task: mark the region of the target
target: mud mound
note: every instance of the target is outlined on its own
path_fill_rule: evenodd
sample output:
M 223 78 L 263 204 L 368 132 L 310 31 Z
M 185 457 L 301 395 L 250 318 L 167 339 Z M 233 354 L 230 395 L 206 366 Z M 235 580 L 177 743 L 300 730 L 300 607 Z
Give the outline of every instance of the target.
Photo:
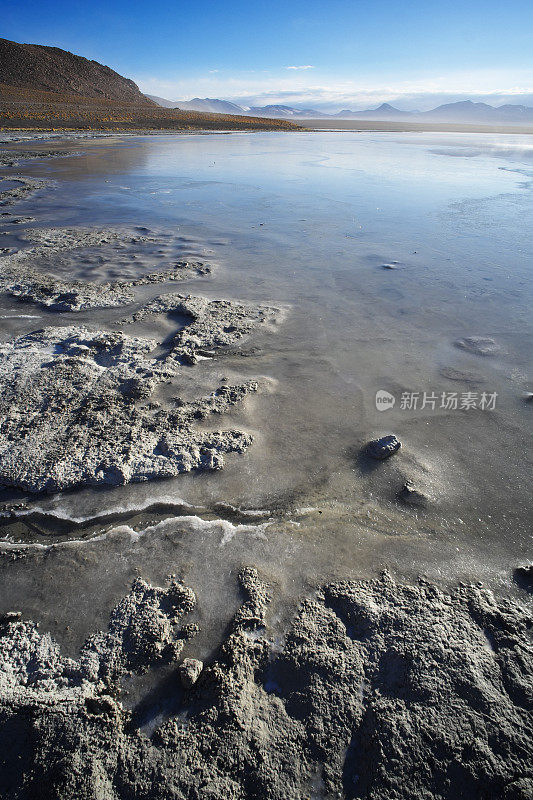
M 194 469 L 217 469 L 223 467 L 223 453 L 244 451 L 251 443 L 253 437 L 240 431 L 202 432 L 196 428 L 197 421 L 213 413 L 222 413 L 258 387 L 255 382 L 220 387 L 209 397 L 201 397 L 191 403 L 180 402 L 177 408 L 166 410 L 152 396 L 157 385 L 175 375 L 176 362 L 169 367 L 164 360 L 153 360 L 148 356 L 158 343 L 151 340 L 77 327 L 44 329 L 3 344 L 0 351 L 0 483 L 33 492 L 53 492 L 84 484 L 121 484 L 173 476 Z
M 211 356 L 215 350 L 233 344 L 260 324 L 281 319 L 281 309 L 262 305 L 258 306 L 246 305 L 227 300 L 209 300 L 205 298 L 171 293 L 157 297 L 129 317 L 122 322 L 129 323 L 138 322 L 152 315 L 172 314 L 184 316 L 190 322 L 175 334 L 171 344 L 171 357 L 192 365 L 197 362 L 199 356 Z
M 12 205 L 22 200 L 26 199 L 37 192 L 54 184 L 50 180 L 29 178 L 19 175 L 8 176 L 0 176 L 0 180 L 6 180 L 17 184 L 15 187 L 0 191 L 0 206 Z
M 134 299 L 133 287 L 169 281 L 179 281 L 208 274 L 212 271 L 209 266 L 201 262 L 178 261 L 168 268 L 129 280 L 122 279 L 100 283 L 77 280 L 63 280 L 37 268 L 35 264 L 44 265 L 60 262 L 65 255 L 85 249 L 96 249 L 101 253 L 111 252 L 112 248 L 124 244 L 139 246 L 158 243 L 157 237 L 129 233 L 107 229 L 60 228 L 25 229 L 23 239 L 33 242 L 33 246 L 6 256 L 0 260 L 0 290 L 20 299 L 31 301 L 55 311 L 82 311 L 94 308 L 115 307 L 131 303 Z
M 18 166 L 20 161 L 44 159 L 66 156 L 65 155 L 64 151 L 20 151 L 11 150 L 7 151 L 0 151 L 0 167 L 11 167 Z M 74 153 L 70 153 L 67 155 L 77 155 Z
M 191 592 L 177 583 L 166 589 L 154 589 L 140 580 L 113 612 L 108 632 L 90 637 L 78 661 L 62 660 L 56 646 L 31 623 L 5 619 L 0 636 L 0 724 L 5 744 L 0 757 L 0 775 L 6 800 L 31 798 L 128 800 L 135 798 L 218 800 L 222 797 L 243 800 L 303 800 L 310 797 L 414 800 L 420 798 L 499 798 L 523 800 L 531 796 L 531 665 L 530 619 L 517 603 L 497 602 L 491 593 L 478 587 L 463 587 L 448 595 L 431 585 L 399 586 L 386 574 L 378 581 L 333 583 L 302 603 L 280 654 L 272 646 L 264 630 L 269 591 L 252 568 L 239 576 L 245 600 L 212 666 L 205 667 L 193 688 L 184 691 L 178 678 L 167 682 L 167 693 L 177 709 L 148 739 L 137 727 L 135 714 L 125 711 L 119 699 L 120 676 L 167 659 L 179 665 L 180 649 L 174 645 L 194 632 L 186 626 L 175 629 L 195 601 Z

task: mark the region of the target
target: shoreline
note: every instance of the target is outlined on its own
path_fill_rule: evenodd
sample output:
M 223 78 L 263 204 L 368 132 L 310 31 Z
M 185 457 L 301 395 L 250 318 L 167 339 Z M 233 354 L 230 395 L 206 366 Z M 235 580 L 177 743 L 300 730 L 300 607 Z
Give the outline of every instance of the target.
M 42 126 L 17 127 L 0 125 L 0 133 L 68 133 L 112 135 L 128 134 L 134 136 L 187 134 L 192 133 L 204 134 L 229 133 L 281 132 L 290 133 L 315 132 L 340 132 L 349 131 L 353 132 L 430 133 L 482 133 L 503 135 L 507 134 L 533 136 L 533 126 L 477 124 L 473 123 L 401 122 L 370 120 L 346 120 L 298 119 L 293 123 L 287 120 L 269 120 L 265 119 L 265 123 L 273 123 L 255 126 L 244 123 L 241 128 L 221 125 L 217 129 L 215 120 L 212 126 L 200 127 L 191 125 L 173 128 L 163 127 L 159 128 L 122 126 L 113 127 L 91 126 L 71 127 L 46 125 Z
M 366 131 L 379 132 L 394 132 L 403 133 L 412 132 L 443 133 L 447 132 L 456 133 L 469 133 L 510 134 L 533 135 L 533 126 L 503 125 L 498 126 L 481 124 L 459 123 L 404 122 L 361 120 L 330 120 L 312 119 L 306 120 L 302 119 L 297 122 L 305 128 L 324 131 L 330 130 L 362 132 Z

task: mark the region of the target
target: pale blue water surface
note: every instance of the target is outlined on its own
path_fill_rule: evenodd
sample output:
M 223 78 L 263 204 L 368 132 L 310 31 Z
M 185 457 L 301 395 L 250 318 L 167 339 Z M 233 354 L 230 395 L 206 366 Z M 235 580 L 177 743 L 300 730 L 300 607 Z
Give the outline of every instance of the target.
M 199 364 L 199 380 L 214 389 L 221 377 L 265 376 L 265 390 L 223 421 L 254 432 L 255 443 L 245 455 L 229 457 L 223 472 L 96 492 L 88 490 L 32 502 L 70 518 L 90 518 L 108 511 L 126 512 L 118 527 L 102 526 L 103 538 L 69 546 L 72 530 L 45 556 L 53 580 L 69 579 L 53 603 L 48 588 L 21 566 L 11 569 L 9 593 L 35 615 L 39 608 L 49 623 L 77 590 L 81 632 L 105 614 L 137 569 L 155 581 L 178 569 L 204 597 L 204 622 L 222 607 L 226 617 L 236 601 L 233 588 L 236 568 L 243 563 L 259 563 L 287 601 L 295 601 L 304 587 L 334 576 L 369 575 L 384 567 L 411 578 L 421 573 L 441 581 L 481 578 L 501 591 L 509 593 L 511 568 L 531 555 L 532 404 L 524 398 L 532 390 L 533 137 L 512 135 L 328 132 L 146 136 L 76 142 L 67 147 L 84 152 L 65 158 L 26 164 L 16 172 L 57 180 L 57 188 L 17 206 L 17 213 L 32 213 L 43 226 L 80 225 L 140 226 L 172 236 L 181 255 L 208 259 L 215 267 L 212 278 L 177 285 L 176 291 L 270 303 L 285 309 L 285 320 L 273 331 L 262 333 L 243 345 L 246 355 Z M 368 438 L 393 431 L 403 442 L 399 455 L 370 471 L 358 455 Z M 441 394 L 497 395 L 494 409 L 440 409 Z M 217 502 L 263 513 L 250 527 L 236 528 L 217 521 Z M 430 498 L 426 511 L 400 504 L 396 496 L 409 479 Z M 497 349 L 493 356 L 481 356 L 455 346 L 458 339 L 474 336 L 493 338 Z M 135 511 L 161 501 L 177 508 L 182 500 L 193 508 L 191 519 Z M 436 408 L 403 410 L 399 399 L 403 393 L 436 394 Z M 52 323 L 45 321 L 0 319 L 2 336 Z M 374 403 L 377 390 L 386 390 L 397 399 L 393 409 L 378 412 Z M 75 318 L 88 324 L 106 325 L 109 315 L 91 312 Z M 91 268 L 97 281 L 112 273 L 113 264 Z M 71 272 L 87 278 L 87 268 L 72 260 Z M 8 316 L 11 305 L 5 299 L 1 314 Z M 38 564 L 43 551 L 30 551 Z M 145 532 L 132 540 L 131 528 Z

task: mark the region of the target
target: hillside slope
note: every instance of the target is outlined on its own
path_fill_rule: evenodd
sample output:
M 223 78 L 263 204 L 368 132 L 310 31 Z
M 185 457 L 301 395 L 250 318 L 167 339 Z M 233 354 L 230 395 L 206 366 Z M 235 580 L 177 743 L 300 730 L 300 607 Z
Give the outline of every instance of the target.
M 14 87 L 42 91 L 48 91 L 72 95 L 131 103 L 144 106 L 156 105 L 144 95 L 133 81 L 123 77 L 108 67 L 58 48 L 32 44 L 21 44 L 0 38 L 0 83 Z
M 199 113 L 189 110 L 162 108 L 155 102 L 141 93 L 136 84 L 106 66 L 57 48 L 30 44 L 20 44 L 0 38 L 0 129 L 32 129 L 103 130 L 271 130 L 298 129 L 286 121 L 233 115 L 226 113 Z
M 94 130 L 98 131 L 181 130 L 299 130 L 298 126 L 284 120 L 192 112 L 108 100 L 12 87 L 0 83 L 0 129 L 47 130 Z

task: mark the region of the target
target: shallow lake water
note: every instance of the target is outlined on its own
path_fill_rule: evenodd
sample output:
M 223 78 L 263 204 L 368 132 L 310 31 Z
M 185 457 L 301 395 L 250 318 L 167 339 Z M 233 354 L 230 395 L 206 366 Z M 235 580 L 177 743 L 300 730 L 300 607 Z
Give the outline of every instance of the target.
M 275 589 L 271 623 L 284 622 L 304 590 L 333 577 L 368 576 L 385 567 L 408 579 L 423 574 L 442 583 L 481 579 L 504 595 L 514 591 L 510 579 L 513 567 L 531 555 L 532 403 L 525 398 L 533 389 L 533 224 L 533 137 L 509 135 L 331 132 L 116 137 L 53 145 L 78 154 L 46 161 L 30 161 L 4 173 L 54 179 L 57 185 L 15 206 L 12 213 L 36 217 L 35 224 L 3 228 L 5 247 L 16 247 L 25 226 L 104 226 L 148 229 L 161 235 L 174 255 L 208 261 L 214 268 L 212 276 L 176 285 L 179 292 L 268 303 L 285 309 L 276 329 L 259 332 L 242 344 L 243 353 L 201 362 L 193 368 L 201 386 L 216 388 L 221 378 L 264 377 L 263 391 L 213 425 L 249 430 L 256 439 L 246 454 L 227 456 L 224 471 L 97 491 L 87 489 L 52 497 L 31 498 L 20 518 L 5 521 L 0 606 L 21 608 L 74 650 L 87 632 L 105 624 L 106 615 L 137 573 L 155 582 L 177 573 L 198 593 L 202 635 L 190 645 L 192 655 L 209 653 L 237 604 L 236 573 L 242 564 L 258 565 Z M 81 323 L 103 327 L 122 314 L 108 311 L 58 315 L 1 297 L 0 334 L 4 339 L 50 324 Z M 96 281 L 144 270 L 153 254 L 120 251 L 109 261 L 91 253 L 73 251 L 53 270 Z M 397 456 L 371 466 L 360 454 L 368 439 L 394 432 L 403 444 Z M 403 504 L 397 496 L 408 479 L 429 498 L 426 509 Z M 469 336 L 494 339 L 494 353 L 484 356 L 456 344 Z M 376 393 L 384 390 L 395 399 L 394 407 L 376 408 Z M 161 322 L 161 336 L 168 336 L 168 321 Z M 143 330 L 154 336 L 154 321 Z

